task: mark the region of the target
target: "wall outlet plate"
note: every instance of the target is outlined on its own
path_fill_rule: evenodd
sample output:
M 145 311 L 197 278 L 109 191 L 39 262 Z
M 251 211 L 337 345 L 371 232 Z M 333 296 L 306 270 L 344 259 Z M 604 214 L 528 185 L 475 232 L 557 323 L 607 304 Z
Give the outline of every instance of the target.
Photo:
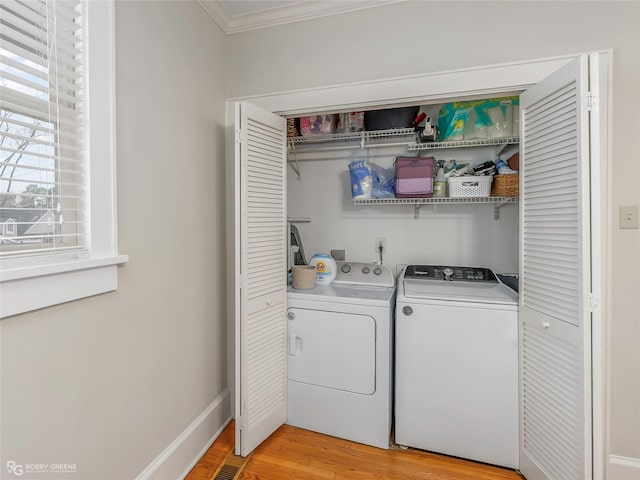
M 388 252 L 387 251 L 387 241 L 386 237 L 375 237 L 375 242 L 374 246 L 375 248 L 374 252 L 379 254 L 379 245 L 382 245 L 383 249 L 383 254 Z
M 345 261 L 345 250 L 333 250 L 332 248 L 331 252 L 330 252 L 332 257 L 337 261 Z
M 639 210 L 638 205 L 633 205 L 629 206 L 619 206 L 620 222 L 620 229 L 639 229 Z

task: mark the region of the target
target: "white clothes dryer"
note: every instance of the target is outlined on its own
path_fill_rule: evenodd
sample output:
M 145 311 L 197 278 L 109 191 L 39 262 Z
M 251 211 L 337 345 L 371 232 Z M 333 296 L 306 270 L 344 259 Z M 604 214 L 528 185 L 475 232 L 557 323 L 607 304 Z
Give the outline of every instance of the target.
M 395 439 L 397 444 L 517 469 L 519 465 L 518 375 L 518 305 L 516 293 L 501 283 L 490 269 L 482 268 L 409 265 L 399 277 L 396 310 L 395 345 Z
M 287 424 L 381 448 L 389 448 L 392 418 L 392 365 L 393 323 L 395 300 L 395 279 L 389 267 L 376 264 L 338 262 L 338 274 L 330 286 L 318 286 L 309 290 L 298 290 L 288 287 L 288 413 Z

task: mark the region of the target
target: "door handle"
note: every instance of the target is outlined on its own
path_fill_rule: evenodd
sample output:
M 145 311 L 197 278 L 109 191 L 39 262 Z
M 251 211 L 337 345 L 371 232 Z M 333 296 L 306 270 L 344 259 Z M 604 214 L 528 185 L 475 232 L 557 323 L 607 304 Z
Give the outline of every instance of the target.
M 291 334 L 293 335 L 289 335 L 289 355 L 294 356 L 296 355 L 296 350 L 295 346 L 296 340 L 296 335 L 295 335 Z
M 303 348 L 303 343 L 302 338 L 294 334 L 290 334 L 288 344 L 289 342 L 289 355 L 294 356 L 302 352 Z

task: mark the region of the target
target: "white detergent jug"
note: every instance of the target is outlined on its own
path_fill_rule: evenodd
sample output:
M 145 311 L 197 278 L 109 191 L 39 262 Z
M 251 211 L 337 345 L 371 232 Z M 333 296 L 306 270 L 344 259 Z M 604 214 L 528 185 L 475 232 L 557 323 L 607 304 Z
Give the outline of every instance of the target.
M 331 285 L 337 274 L 337 265 L 333 257 L 327 254 L 317 253 L 312 258 L 309 265 L 314 266 L 316 270 L 316 285 Z

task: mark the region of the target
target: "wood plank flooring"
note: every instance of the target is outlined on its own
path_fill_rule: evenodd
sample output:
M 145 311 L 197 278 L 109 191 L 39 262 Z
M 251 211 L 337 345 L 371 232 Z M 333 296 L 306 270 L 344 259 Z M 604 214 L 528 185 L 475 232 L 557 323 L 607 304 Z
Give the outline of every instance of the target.
M 403 450 L 397 447 L 384 450 L 284 425 L 253 452 L 246 466 L 239 476 L 239 480 L 366 480 L 370 479 L 383 480 L 521 480 L 525 478 L 512 470 L 411 449 Z M 234 425 L 232 421 L 187 476 L 185 480 L 210 480 L 234 444 Z

